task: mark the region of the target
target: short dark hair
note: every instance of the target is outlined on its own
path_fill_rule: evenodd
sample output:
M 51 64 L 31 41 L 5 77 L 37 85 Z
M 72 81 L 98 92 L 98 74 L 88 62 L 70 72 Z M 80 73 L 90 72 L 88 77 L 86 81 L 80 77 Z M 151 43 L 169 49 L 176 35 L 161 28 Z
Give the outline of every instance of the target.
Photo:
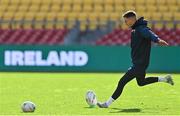
M 130 10 L 130 11 L 125 12 L 123 15 L 124 18 L 136 17 L 137 16 L 135 11 Z

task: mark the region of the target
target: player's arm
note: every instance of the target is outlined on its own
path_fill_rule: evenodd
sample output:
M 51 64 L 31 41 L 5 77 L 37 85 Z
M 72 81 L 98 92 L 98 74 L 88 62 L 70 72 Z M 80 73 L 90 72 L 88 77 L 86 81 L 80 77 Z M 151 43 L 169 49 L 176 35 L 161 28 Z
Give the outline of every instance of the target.
M 145 38 L 149 39 L 154 42 L 160 45 L 167 46 L 169 45 L 167 42 L 161 39 L 153 32 L 147 27 L 140 29 L 141 35 Z

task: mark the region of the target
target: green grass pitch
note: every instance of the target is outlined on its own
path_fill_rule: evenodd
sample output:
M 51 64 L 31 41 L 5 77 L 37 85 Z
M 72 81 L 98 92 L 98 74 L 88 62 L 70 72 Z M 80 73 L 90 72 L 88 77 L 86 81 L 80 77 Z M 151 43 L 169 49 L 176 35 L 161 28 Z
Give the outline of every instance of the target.
M 85 101 L 85 94 L 87 90 L 92 90 L 96 93 L 98 101 L 103 101 L 108 99 L 111 95 L 116 87 L 118 82 L 120 78 L 123 74 L 113 73 L 53 73 L 0 73 L 0 115 L 125 115 L 154 115 L 152 114 L 161 115 L 180 115 L 180 74 L 173 74 L 175 85 L 173 86 L 169 85 L 165 83 L 158 83 L 150 85 L 143 87 L 138 87 L 135 80 L 131 81 L 125 88 L 121 97 L 116 101 L 107 109 L 101 109 L 97 107 L 93 108 L 89 108 Z M 21 104 L 26 100 L 30 100 L 36 104 L 36 111 L 33 113 L 23 113 L 20 108 Z M 148 74 L 148 76 L 166 75 L 164 74 Z

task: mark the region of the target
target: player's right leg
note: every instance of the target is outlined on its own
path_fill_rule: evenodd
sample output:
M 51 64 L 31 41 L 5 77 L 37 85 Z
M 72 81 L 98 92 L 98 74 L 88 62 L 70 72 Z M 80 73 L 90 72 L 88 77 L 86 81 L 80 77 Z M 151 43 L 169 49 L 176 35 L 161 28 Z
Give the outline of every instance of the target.
M 145 79 L 145 74 L 140 74 L 142 75 L 136 75 L 136 79 L 139 86 L 143 86 L 158 82 L 164 82 L 169 84 L 174 85 L 173 79 L 172 79 L 171 75 L 168 75 L 164 77 L 146 77 Z
M 129 70 L 128 71 L 120 80 L 116 89 L 113 94 L 109 99 L 110 100 L 105 101 L 107 102 L 102 103 L 98 102 L 97 105 L 101 108 L 108 108 L 109 106 L 110 105 L 111 105 L 113 101 L 114 101 L 121 95 L 124 88 L 126 84 L 130 81 L 136 77 L 133 75 L 133 71 L 131 69 Z

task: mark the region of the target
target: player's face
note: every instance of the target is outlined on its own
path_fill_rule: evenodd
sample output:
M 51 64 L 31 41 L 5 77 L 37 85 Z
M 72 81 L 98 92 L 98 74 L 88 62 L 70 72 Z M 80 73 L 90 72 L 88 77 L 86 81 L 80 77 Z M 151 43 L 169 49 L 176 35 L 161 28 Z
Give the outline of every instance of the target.
M 135 22 L 136 21 L 134 17 L 129 17 L 131 18 L 124 18 L 125 24 L 129 27 L 133 26 L 133 25 Z

